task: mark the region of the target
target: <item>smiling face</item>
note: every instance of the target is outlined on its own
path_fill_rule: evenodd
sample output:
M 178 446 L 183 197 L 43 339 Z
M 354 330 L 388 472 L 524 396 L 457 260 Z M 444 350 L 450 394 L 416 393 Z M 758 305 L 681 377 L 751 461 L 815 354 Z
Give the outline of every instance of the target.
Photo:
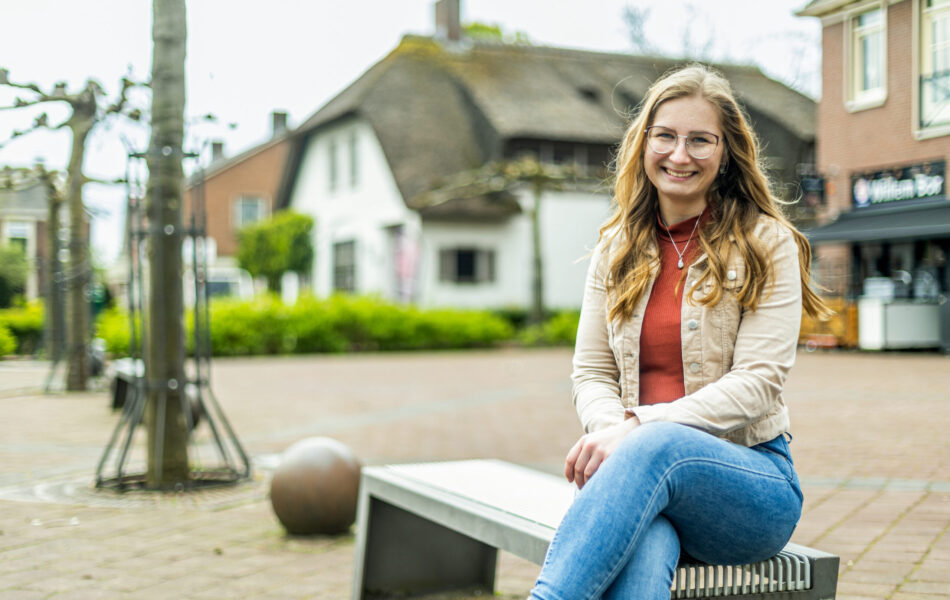
M 687 152 L 685 137 L 677 137 L 674 149 L 666 154 L 660 154 L 652 150 L 648 142 L 644 146 L 644 168 L 647 176 L 658 192 L 661 215 L 668 226 L 699 214 L 705 207 L 709 191 L 718 174 L 724 155 L 724 145 L 718 110 L 712 103 L 698 96 L 688 96 L 665 101 L 657 108 L 651 126 L 660 126 L 671 130 L 678 136 L 692 136 L 698 133 L 712 134 L 719 137 L 719 142 L 712 154 L 704 159 L 696 159 Z

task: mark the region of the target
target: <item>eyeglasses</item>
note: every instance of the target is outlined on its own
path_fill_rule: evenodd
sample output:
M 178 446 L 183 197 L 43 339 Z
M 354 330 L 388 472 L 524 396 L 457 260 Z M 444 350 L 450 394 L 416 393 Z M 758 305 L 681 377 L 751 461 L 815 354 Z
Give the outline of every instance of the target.
M 664 155 L 672 153 L 677 146 L 679 138 L 684 138 L 687 153 L 695 159 L 704 159 L 709 157 L 716 151 L 720 137 L 707 132 L 692 132 L 687 135 L 678 135 L 674 130 L 661 126 L 651 126 L 646 129 L 647 142 L 651 150 L 658 154 Z

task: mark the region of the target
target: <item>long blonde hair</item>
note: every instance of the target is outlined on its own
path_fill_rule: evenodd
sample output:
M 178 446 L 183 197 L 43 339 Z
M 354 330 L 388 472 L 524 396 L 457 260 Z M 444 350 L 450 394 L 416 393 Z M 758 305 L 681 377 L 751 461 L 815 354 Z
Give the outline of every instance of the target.
M 644 169 L 645 130 L 650 125 L 660 104 L 671 99 L 696 96 L 705 99 L 718 109 L 723 136 L 725 172 L 718 175 L 707 198 L 711 219 L 699 230 L 698 245 L 708 258 L 706 267 L 690 288 L 687 299 L 692 302 L 692 292 L 712 281 L 712 291 L 697 301 L 712 306 L 722 298 L 728 258 L 732 243 L 747 267 L 737 298 L 742 306 L 754 311 L 763 296 L 773 268 L 771 259 L 753 232 L 761 214 L 769 215 L 791 231 L 798 246 L 804 310 L 811 316 L 824 317 L 831 313 L 810 285 L 811 248 L 807 240 L 784 216 L 781 205 L 771 193 L 768 180 L 759 161 L 759 144 L 724 75 L 699 63 L 671 70 L 652 85 L 622 140 L 615 165 L 614 213 L 600 230 L 600 240 L 610 249 L 607 288 L 611 302 L 609 319 L 627 319 L 644 294 L 652 271 L 659 268 L 656 231 L 658 196 Z

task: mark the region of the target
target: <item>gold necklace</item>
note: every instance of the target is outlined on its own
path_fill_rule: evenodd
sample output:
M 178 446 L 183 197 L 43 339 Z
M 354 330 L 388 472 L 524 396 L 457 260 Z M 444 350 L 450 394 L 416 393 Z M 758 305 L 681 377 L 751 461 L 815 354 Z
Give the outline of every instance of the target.
M 684 247 L 682 253 L 678 248 L 675 241 L 673 239 L 669 229 L 665 222 L 661 217 L 661 222 L 663 225 L 674 248 L 674 249 L 678 256 L 678 260 L 677 267 L 682 270 L 684 267 L 684 255 L 698 226 L 699 221 L 702 215 L 701 214 L 697 217 L 692 231 Z

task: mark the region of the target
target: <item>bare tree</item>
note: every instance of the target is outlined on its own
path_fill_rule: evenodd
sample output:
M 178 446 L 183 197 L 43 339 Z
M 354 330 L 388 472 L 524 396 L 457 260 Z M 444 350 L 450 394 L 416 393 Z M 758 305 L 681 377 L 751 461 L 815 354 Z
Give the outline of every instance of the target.
M 626 6 L 623 11 L 623 20 L 627 30 L 628 36 L 635 52 L 642 54 L 652 54 L 656 52 L 656 49 L 647 37 L 646 30 L 646 24 L 650 15 L 651 9 L 647 7 Z
M 0 110 L 14 110 L 49 103 L 65 103 L 70 109 L 70 116 L 61 123 L 51 125 L 47 112 L 40 113 L 28 129 L 14 131 L 11 139 L 42 129 L 58 130 L 68 129 L 72 135 L 67 174 L 65 199 L 69 212 L 69 224 L 68 261 L 63 276 L 67 284 L 67 330 L 67 390 L 85 390 L 89 375 L 87 357 L 90 325 L 89 288 L 92 272 L 87 218 L 82 197 L 82 186 L 91 180 L 84 175 L 83 168 L 87 140 L 91 132 L 109 116 L 122 114 L 137 120 L 138 112 L 128 103 L 128 90 L 137 84 L 127 77 L 122 79 L 119 94 L 111 104 L 104 100 L 105 92 L 97 81 L 89 79 L 81 90 L 70 94 L 65 83 L 56 83 L 50 91 L 43 91 L 36 83 L 23 83 L 10 80 L 8 69 L 0 69 L 0 84 L 26 91 L 27 98 L 17 97 L 12 106 L 0 106 Z
M 683 22 L 683 27 L 681 31 L 682 49 L 682 54 L 684 58 L 699 60 L 713 60 L 712 52 L 715 40 L 715 28 L 706 13 L 692 2 L 687 2 L 685 7 L 687 15 Z
M 148 466 L 145 485 L 153 489 L 170 487 L 188 481 L 189 471 L 187 445 L 189 418 L 185 398 L 183 302 L 181 245 L 183 239 L 182 212 L 183 171 L 182 167 L 185 93 L 184 71 L 186 48 L 186 19 L 185 0 L 153 0 L 153 41 L 151 135 L 147 156 L 149 175 L 146 197 L 146 211 L 150 225 L 149 262 L 149 300 L 147 310 L 148 343 L 145 351 L 146 373 L 148 380 L 146 420 L 148 435 Z

